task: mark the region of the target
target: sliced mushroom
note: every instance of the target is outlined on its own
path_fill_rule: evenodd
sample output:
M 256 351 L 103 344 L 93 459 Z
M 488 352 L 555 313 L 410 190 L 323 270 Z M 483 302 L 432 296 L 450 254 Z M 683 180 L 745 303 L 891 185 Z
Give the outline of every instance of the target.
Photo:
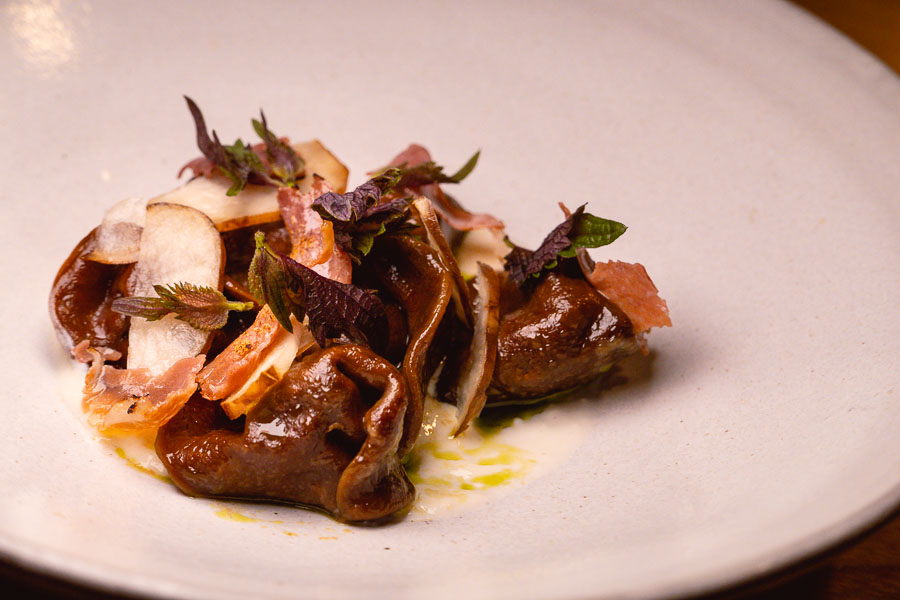
M 452 281 L 452 297 L 457 314 L 460 319 L 467 327 L 471 328 L 474 322 L 468 290 L 458 264 L 443 233 L 432 203 L 426 197 L 419 197 L 414 200 L 413 205 L 419 215 L 428 243 L 437 254 L 443 265 L 451 275 Z
M 118 202 L 105 212 L 101 225 L 97 230 L 95 247 L 87 257 L 91 260 L 107 264 L 127 264 L 136 262 L 139 254 L 141 232 L 145 222 L 147 201 L 139 198 L 131 198 Z
M 499 325 L 499 307 L 500 285 L 497 273 L 489 266 L 479 263 L 474 283 L 476 294 L 473 309 L 475 321 L 470 344 L 465 353 L 465 357 L 456 383 L 453 387 L 453 399 L 457 407 L 457 424 L 451 435 L 455 436 L 466 430 L 471 421 L 481 413 L 487 398 L 486 393 L 494 373 Z

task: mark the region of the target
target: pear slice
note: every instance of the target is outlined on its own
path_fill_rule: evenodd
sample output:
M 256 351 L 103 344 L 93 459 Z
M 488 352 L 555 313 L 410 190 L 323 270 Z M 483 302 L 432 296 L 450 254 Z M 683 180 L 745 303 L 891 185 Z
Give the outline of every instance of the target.
M 95 246 L 91 253 L 87 255 L 86 259 L 106 264 L 127 264 L 136 262 L 139 251 L 141 234 L 145 220 L 147 201 L 140 198 L 129 198 L 115 204 L 107 210 L 95 235 Z
M 297 186 L 300 193 L 307 193 L 311 188 L 314 181 L 313 175 L 317 174 L 326 180 L 334 191 L 340 194 L 345 193 L 349 172 L 348 168 L 329 150 L 319 141 L 319 140 L 316 139 L 292 144 L 293 149 L 305 160 L 306 175 Z
M 210 219 L 198 209 L 176 204 L 158 203 L 147 206 L 145 225 L 142 232 L 138 259 L 129 282 L 134 296 L 156 296 L 153 286 L 158 284 L 169 285 L 180 282 L 222 289 L 224 278 L 225 252 L 221 237 Z M 136 317 L 131 319 L 127 369 L 148 368 L 153 375 L 163 373 L 178 360 L 196 356 L 206 350 L 210 341 L 210 333 L 196 329 L 170 314 L 156 322 Z
M 222 401 L 221 406 L 230 419 L 235 419 L 246 413 L 257 404 L 267 390 L 281 379 L 291 366 L 297 356 L 316 344 L 315 340 L 307 327 L 290 316 L 294 331 L 291 333 L 280 327 L 277 338 L 260 363 L 240 388 Z
M 211 177 L 197 177 L 184 185 L 149 201 L 150 205 L 161 202 L 191 206 L 208 215 L 219 231 L 226 231 L 278 221 L 281 217 L 278 204 L 276 187 L 249 184 L 235 196 L 226 196 L 232 182 L 222 174 L 215 174 Z M 294 144 L 293 147 L 305 162 L 306 175 L 297 186 L 300 192 L 308 192 L 314 179 L 313 173 L 325 178 L 334 190 L 343 193 L 346 189 L 348 170 L 334 155 L 317 140 Z
M 500 229 L 474 229 L 463 233 L 460 241 L 454 246 L 454 255 L 459 265 L 460 270 L 464 278 L 470 279 L 478 273 L 478 263 L 484 263 L 497 272 L 502 272 L 504 268 L 504 257 L 512 250 L 504 241 L 505 230 Z
M 476 295 L 474 303 L 474 329 L 470 346 L 467 351 L 455 394 L 457 403 L 457 423 L 451 436 L 455 436 L 465 431 L 468 426 L 481 412 L 486 402 L 486 393 L 491 381 L 496 360 L 499 325 L 500 282 L 496 271 L 484 263 L 478 263 L 474 284 Z

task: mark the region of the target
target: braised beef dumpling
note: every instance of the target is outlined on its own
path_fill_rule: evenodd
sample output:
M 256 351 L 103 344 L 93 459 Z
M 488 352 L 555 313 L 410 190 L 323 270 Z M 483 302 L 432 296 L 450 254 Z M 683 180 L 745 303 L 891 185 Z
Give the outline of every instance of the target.
M 272 500 L 321 507 L 343 521 L 370 521 L 384 518 L 408 506 L 414 497 L 414 489 L 400 463 L 399 447 L 411 444 L 404 437 L 404 419 L 410 397 L 405 379 L 396 368 L 363 346 L 342 345 L 315 352 L 297 361 L 246 416 L 246 421 L 228 421 L 218 404 L 196 396 L 177 415 L 159 430 L 155 449 L 176 485 L 190 495 Z
M 59 338 L 66 350 L 71 350 L 79 342 L 87 340 L 91 347 L 112 350 L 125 355 L 128 349 L 128 317 L 110 310 L 113 300 L 126 295 L 127 282 L 130 266 L 100 263 L 87 258 L 96 247 L 97 228 L 81 240 L 60 268 L 54 281 L 50 296 L 50 315 Z
M 500 325 L 496 363 L 488 403 L 521 399 L 535 399 L 591 382 L 616 361 L 637 351 L 639 347 L 631 322 L 624 312 L 596 291 L 593 286 L 582 278 L 553 271 L 545 274 L 533 290 L 523 292 L 508 282 L 502 288 Z
M 409 339 L 402 364 L 403 373 L 409 385 L 410 404 L 405 427 L 405 440 L 401 449 L 404 454 L 411 449 L 421 425 L 426 385 L 432 373 L 427 364 L 429 351 L 450 303 L 452 281 L 449 273 L 429 246 L 408 236 L 387 236 L 378 240 L 362 269 L 370 273 L 380 289 L 401 306 L 406 316 Z

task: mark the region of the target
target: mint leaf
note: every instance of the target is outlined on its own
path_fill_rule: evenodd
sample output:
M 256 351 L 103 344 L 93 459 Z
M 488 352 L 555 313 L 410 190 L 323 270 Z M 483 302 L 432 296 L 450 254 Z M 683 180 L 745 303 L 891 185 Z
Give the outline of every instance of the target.
M 242 311 L 251 310 L 255 305 L 251 302 L 239 302 L 229 301 L 222 293 L 215 289 L 182 282 L 169 285 L 155 285 L 154 289 L 159 297 L 139 297 L 135 296 L 116 299 L 111 306 L 113 311 L 130 316 L 144 318 L 150 321 L 155 321 L 173 312 L 177 318 L 200 330 L 208 331 L 220 328 L 226 324 L 229 311 Z
M 237 139 L 231 146 L 222 146 L 225 157 L 224 163 L 218 167 L 233 183 L 225 195 L 233 196 L 241 192 L 254 175 L 264 181 L 268 181 L 265 167 L 258 155 L 253 151 L 252 147 L 244 144 L 241 139 Z M 213 132 L 215 142 L 220 144 L 217 135 Z
M 610 244 L 627 231 L 626 226 L 619 222 L 595 216 L 589 213 L 583 213 L 575 221 L 571 232 L 569 236 L 572 242 L 572 257 L 575 253 L 574 248 L 595 248 Z
M 263 232 L 257 231 L 255 235 L 256 249 L 248 271 L 248 284 L 251 292 L 260 304 L 266 304 L 281 325 L 289 332 L 293 332 L 290 316 L 293 312 L 299 320 L 303 318 L 302 310 L 296 311 L 297 305 L 290 291 L 289 284 L 289 277 L 279 255 L 265 242 L 265 236 Z
M 627 230 L 626 226 L 618 222 L 598 217 L 584 211 L 586 204 L 584 204 L 551 231 L 534 252 L 517 246 L 505 238 L 506 242 L 514 249 L 504 258 L 504 266 L 511 280 L 517 285 L 522 285 L 529 277 L 539 277 L 542 272 L 557 267 L 560 258 L 570 258 L 575 257 L 579 248 L 594 248 L 610 244 Z
M 309 319 L 309 329 L 319 345 L 324 347 L 327 339 L 332 338 L 346 337 L 349 341 L 373 346 L 380 345 L 387 339 L 387 318 L 383 304 L 374 293 L 353 285 L 339 282 L 322 276 L 300 263 L 282 255 L 282 260 L 288 272 L 295 283 L 299 283 L 302 293 L 304 306 Z

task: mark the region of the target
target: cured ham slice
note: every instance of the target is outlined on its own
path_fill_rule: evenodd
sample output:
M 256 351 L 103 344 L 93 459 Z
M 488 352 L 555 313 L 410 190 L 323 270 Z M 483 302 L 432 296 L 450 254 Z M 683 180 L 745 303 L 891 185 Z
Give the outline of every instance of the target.
M 90 348 L 86 339 L 73 348 L 72 353 L 77 360 L 91 363 L 86 376 L 82 406 L 90 424 L 103 434 L 129 434 L 158 428 L 178 413 L 196 390 L 196 376 L 205 361 L 205 355 L 178 360 L 165 372 L 155 375 L 147 368 L 133 369 L 117 369 L 104 363 L 105 359 L 116 360 L 118 353 Z
M 201 393 L 209 400 L 222 400 L 243 386 L 247 379 L 262 361 L 266 353 L 271 347 L 291 334 L 282 328 L 269 308 L 265 306 L 260 310 L 254 323 L 242 333 L 205 368 L 198 377 Z
M 319 214 L 311 208 L 313 201 L 323 194 L 333 191 L 329 182 L 316 176 L 310 190 L 304 193 L 292 188 L 280 188 L 278 194 L 278 202 L 282 217 L 290 236 L 292 245 L 291 258 L 312 269 L 320 275 L 344 283 L 350 283 L 352 274 L 352 262 L 350 256 L 334 243 L 333 225 L 323 220 Z
M 605 263 L 597 263 L 588 278 L 591 284 L 603 295 L 622 309 L 631 321 L 636 335 L 643 333 L 654 327 L 664 327 L 672 325 L 666 302 L 658 294 L 658 290 L 641 264 L 616 261 L 610 261 Z
M 502 229 L 504 225 L 498 218 L 486 213 L 478 214 L 469 212 L 453 199 L 443 193 L 439 185 L 435 183 L 415 187 L 408 190 L 413 193 L 425 196 L 434 203 L 435 209 L 442 218 L 454 229 L 461 231 L 486 228 Z M 411 144 L 406 149 L 392 159 L 387 166 L 391 167 L 405 166 L 414 167 L 433 160 L 427 148 L 417 144 Z

